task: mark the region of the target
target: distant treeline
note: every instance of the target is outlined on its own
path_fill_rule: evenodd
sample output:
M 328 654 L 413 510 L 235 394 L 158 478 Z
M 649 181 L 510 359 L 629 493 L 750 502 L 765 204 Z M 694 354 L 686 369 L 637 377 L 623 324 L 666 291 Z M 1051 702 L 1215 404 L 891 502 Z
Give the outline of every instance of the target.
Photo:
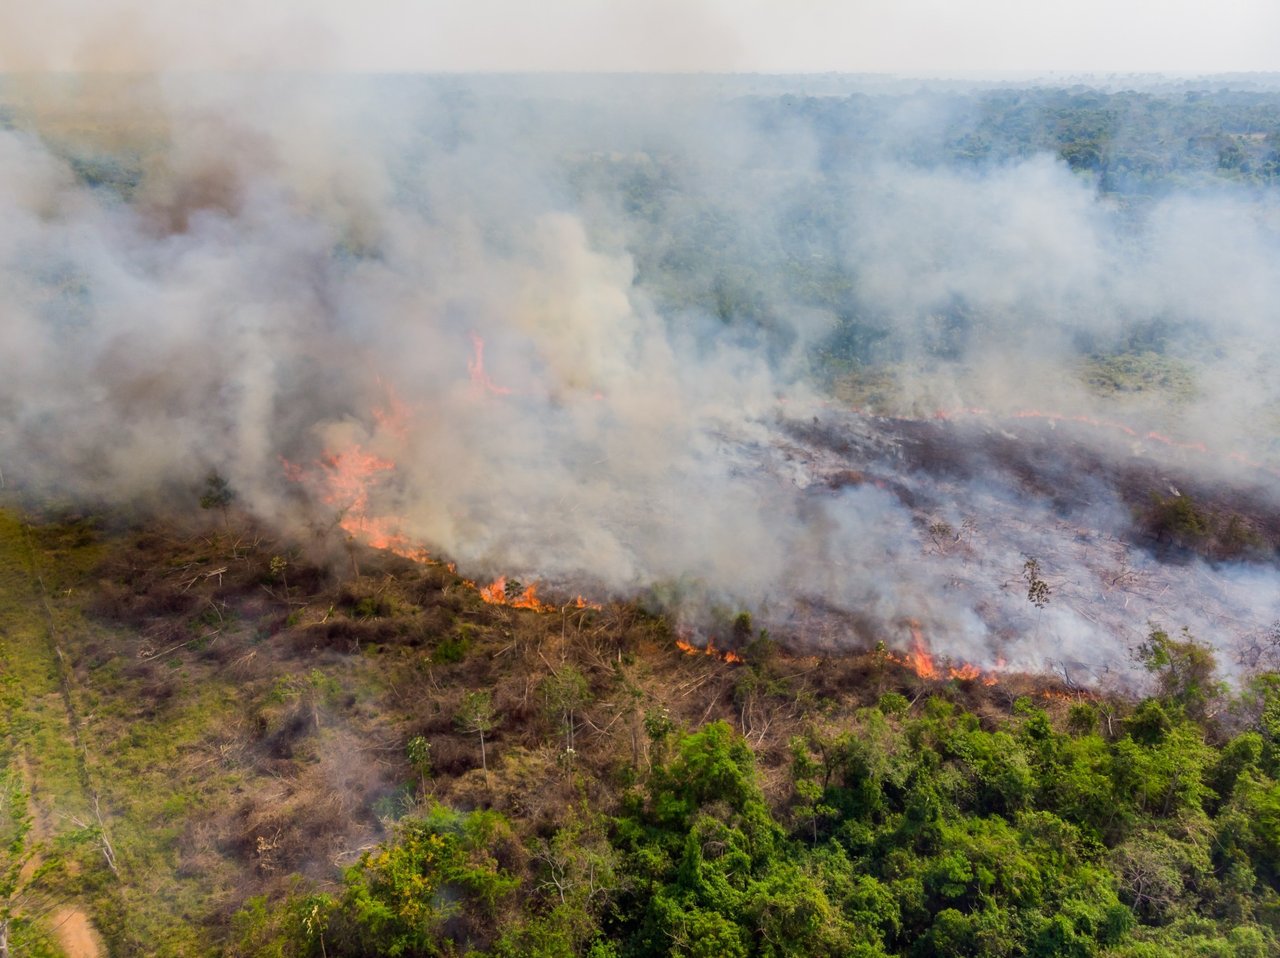
M 1116 194 L 1153 195 L 1219 178 L 1274 186 L 1280 176 L 1280 92 L 1109 92 L 1079 87 L 994 90 L 971 94 L 924 93 L 912 96 L 780 97 L 753 99 L 751 105 L 765 123 L 779 124 L 799 118 L 818 138 L 824 168 L 833 168 L 861 158 L 889 156 L 896 160 L 933 165 L 997 163 L 1046 152 L 1056 154 L 1074 170 L 1096 173 L 1100 191 Z

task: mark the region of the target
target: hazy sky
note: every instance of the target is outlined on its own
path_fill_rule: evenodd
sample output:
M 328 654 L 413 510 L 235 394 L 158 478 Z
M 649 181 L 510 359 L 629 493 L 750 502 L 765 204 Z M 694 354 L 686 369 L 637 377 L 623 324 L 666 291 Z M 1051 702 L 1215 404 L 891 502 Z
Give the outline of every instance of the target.
M 308 68 L 353 70 L 498 71 L 623 71 L 980 73 L 993 72 L 1223 72 L 1280 70 L 1280 2 L 1276 0 L 719 0 L 96 0 L 0 0 L 0 69 Z

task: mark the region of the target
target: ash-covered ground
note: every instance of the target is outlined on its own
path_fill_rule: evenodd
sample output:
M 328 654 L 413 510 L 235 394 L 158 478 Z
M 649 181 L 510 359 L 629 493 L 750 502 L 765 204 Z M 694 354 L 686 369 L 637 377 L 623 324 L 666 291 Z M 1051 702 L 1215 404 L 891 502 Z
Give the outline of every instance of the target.
M 861 514 L 868 523 L 848 533 L 878 538 L 877 561 L 866 562 L 864 544 L 849 544 L 849 552 L 864 557 L 856 570 L 843 563 L 838 546 L 830 551 L 831 570 L 806 570 L 816 588 L 796 581 L 797 608 L 788 615 L 788 630 L 798 642 L 829 650 L 847 645 L 851 637 L 908 648 L 913 621 L 940 656 L 989 668 L 1057 672 L 1070 683 L 1128 683 L 1135 672 L 1129 651 L 1154 628 L 1189 632 L 1214 647 L 1226 673 L 1275 665 L 1280 638 L 1280 580 L 1276 562 L 1280 523 L 1273 475 L 1263 467 L 1233 467 L 1234 478 L 1213 476 L 1221 456 L 1106 424 L 1078 423 L 1060 417 L 992 416 L 922 420 L 880 417 L 828 410 L 807 420 L 784 420 L 778 442 L 756 446 L 776 478 L 801 490 L 811 515 Z

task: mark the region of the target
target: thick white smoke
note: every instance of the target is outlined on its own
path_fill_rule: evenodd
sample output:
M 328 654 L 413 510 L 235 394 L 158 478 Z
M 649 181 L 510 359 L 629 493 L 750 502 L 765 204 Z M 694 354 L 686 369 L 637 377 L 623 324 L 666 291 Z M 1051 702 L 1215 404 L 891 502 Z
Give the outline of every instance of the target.
M 905 480 L 912 497 L 886 484 L 893 442 L 861 458 L 795 439 L 784 422 L 862 428 L 826 411 L 814 358 L 852 325 L 870 331 L 866 357 L 891 374 L 879 411 L 918 414 L 967 405 L 1007 413 L 1033 406 L 1120 417 L 1264 460 L 1275 432 L 1279 278 L 1274 202 L 1236 191 L 1171 196 L 1138 216 L 1100 199 L 1092 183 L 1046 155 L 964 170 L 900 160 L 890 148 L 839 165 L 823 158 L 804 124 L 765 123 L 732 96 L 603 94 L 579 98 L 505 89 L 482 80 L 157 80 L 109 105 L 31 94 L 0 142 L 0 470 L 28 492 L 191 509 L 210 469 L 225 475 L 249 510 L 288 529 L 332 521 L 345 505 L 290 477 L 285 461 L 323 475 L 323 456 L 357 448 L 396 465 L 376 472 L 368 511 L 467 568 L 628 595 L 648 590 L 674 603 L 752 610 L 817 644 L 900 638 L 907 618 L 920 619 L 939 650 L 982 663 L 1042 667 L 1053 657 L 1106 667 L 1154 616 L 1171 628 L 1187 624 L 1222 646 L 1278 617 L 1269 567 L 1165 570 L 1140 551 L 1116 559 L 1178 588 L 1194 573 L 1240 621 L 1225 631 L 1191 602 L 1099 598 L 1097 558 L 1063 522 L 1120 530 L 1131 518 L 1105 489 L 1068 516 L 1002 482 Z M 1154 325 L 1174 331 L 1161 348 L 1195 375 L 1186 392 L 1105 402 L 1088 389 L 1080 373 L 1083 342 L 1110 349 Z M 1043 555 L 1061 599 L 1034 616 L 1015 584 L 1023 559 Z M 958 528 L 979 518 L 965 549 L 939 550 L 924 528 L 931 516 Z M 879 478 L 822 492 L 822 471 L 870 465 Z M 1257 473 L 1216 456 L 1203 469 Z

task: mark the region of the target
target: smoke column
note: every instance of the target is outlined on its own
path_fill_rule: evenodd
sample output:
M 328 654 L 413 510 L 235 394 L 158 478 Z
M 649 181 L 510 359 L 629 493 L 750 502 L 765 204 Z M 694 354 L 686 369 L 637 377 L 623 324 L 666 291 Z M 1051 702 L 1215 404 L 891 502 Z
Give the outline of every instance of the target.
M 360 508 L 475 574 L 504 573 L 598 594 L 647 595 L 701 631 L 746 608 L 793 641 L 823 647 L 910 642 L 907 622 L 919 621 L 935 651 L 986 667 L 1071 668 L 1084 681 L 1124 667 L 1127 647 L 1155 621 L 1232 651 L 1280 620 L 1274 563 L 1163 561 L 1124 538 L 1133 510 L 1097 470 L 1036 466 L 1068 495 L 1034 493 L 989 452 L 1003 429 L 1022 450 L 1057 438 L 1019 436 L 1013 415 L 1037 408 L 1124 424 L 1128 430 L 1053 423 L 1063 450 L 1088 449 L 1088 461 L 1246 486 L 1274 506 L 1279 281 L 1276 201 L 1270 192 L 1208 180 L 1122 204 L 1053 154 L 1034 150 L 961 164 L 941 148 L 982 102 L 968 93 L 853 95 L 804 101 L 765 80 L 420 78 L 80 77 L 4 80 L 8 117 L 0 136 L 0 465 L 8 484 L 41 496 L 156 510 L 191 509 L 205 475 L 216 469 L 256 516 L 294 534 L 334 523 L 337 506 L 298 476 L 352 449 L 385 462 Z M 1103 395 L 1090 378 L 1090 356 L 1156 356 L 1163 380 L 1150 390 Z M 911 459 L 924 440 L 900 428 L 954 409 L 984 409 L 930 442 L 963 451 L 964 470 Z M 1045 610 L 1030 607 L 1020 575 L 1027 556 L 1039 556 L 1055 596 Z

